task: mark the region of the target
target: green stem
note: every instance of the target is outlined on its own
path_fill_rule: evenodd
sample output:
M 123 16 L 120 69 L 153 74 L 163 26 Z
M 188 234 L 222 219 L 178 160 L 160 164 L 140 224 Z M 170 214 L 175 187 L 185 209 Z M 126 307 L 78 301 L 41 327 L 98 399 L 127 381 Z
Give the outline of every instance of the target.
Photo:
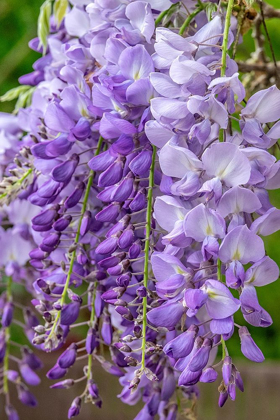
M 226 16 L 225 23 L 223 41 L 222 48 L 222 52 L 221 71 L 221 77 L 225 76 L 226 70 L 226 60 L 228 45 L 228 40 L 230 25 L 230 21 L 232 13 L 234 2 L 234 0 L 228 0 Z
M 222 275 L 221 264 L 221 260 L 219 259 L 217 259 L 217 276 L 219 281 L 222 281 Z
M 144 252 L 145 256 L 144 261 L 144 276 L 143 283 L 146 290 L 148 286 L 149 268 L 149 262 L 150 240 L 151 231 L 152 213 L 152 204 L 154 181 L 155 162 L 156 152 L 156 148 L 157 147 L 153 146 L 153 150 L 152 161 L 149 174 L 149 188 L 147 198 L 147 202 L 146 223 L 145 228 L 146 232 L 145 239 L 145 245 Z M 147 318 L 147 297 L 143 297 L 143 313 L 142 336 L 142 359 L 141 364 L 143 371 L 145 367 L 145 358 L 146 340 Z
M 96 283 L 94 289 L 94 290 L 92 298 L 91 310 L 90 323 L 90 327 L 94 326 L 93 325 L 94 320 L 95 316 L 95 306 L 96 288 Z M 87 380 L 91 379 L 92 363 L 92 354 L 89 354 L 88 357 L 88 367 L 87 376 Z
M 200 7 L 190 14 L 184 22 L 180 29 L 179 34 L 179 35 L 183 35 L 186 29 L 190 24 L 194 17 L 200 13 L 203 9 L 203 8 L 201 5 Z
M 179 4 L 179 2 L 174 4 L 170 7 L 170 8 L 160 13 L 155 21 L 155 27 L 157 27 L 161 21 L 162 21 L 164 17 L 170 13 L 172 13 L 176 8 Z
M 9 362 L 10 342 L 10 327 L 6 327 L 8 328 L 5 328 L 5 334 L 6 350 L 3 365 L 3 391 L 5 395 L 7 400 L 9 399 L 9 390 L 7 372 L 9 369 Z M 12 277 L 8 277 L 7 287 L 6 292 L 7 300 L 11 302 L 12 296 Z
M 222 351 L 222 359 L 223 359 L 228 355 L 228 351 L 226 346 L 225 341 L 222 337 L 221 339 Z
M 91 187 L 92 185 L 95 174 L 95 172 L 91 170 L 90 173 L 87 184 L 82 208 L 81 215 L 79 219 L 78 226 L 75 238 L 75 243 L 78 244 L 80 237 L 80 231 L 83 217 L 86 210 Z M 70 280 L 73 270 L 74 263 L 76 258 L 76 249 L 74 249 L 71 254 L 71 258 L 68 272 L 66 281 L 62 295 L 60 300 L 61 308 L 64 304 L 65 303 L 69 286 Z M 61 316 L 61 311 L 58 311 L 57 315 L 48 338 L 50 340 L 55 332 L 60 320 Z M 100 153 L 102 144 L 104 139 L 100 136 L 95 154 L 96 157 Z

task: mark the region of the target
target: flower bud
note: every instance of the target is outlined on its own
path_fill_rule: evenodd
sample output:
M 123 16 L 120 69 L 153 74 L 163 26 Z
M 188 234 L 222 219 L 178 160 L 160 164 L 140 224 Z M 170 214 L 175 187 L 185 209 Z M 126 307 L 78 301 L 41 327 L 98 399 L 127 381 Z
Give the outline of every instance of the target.
M 164 346 L 163 351 L 170 357 L 177 359 L 188 356 L 192 350 L 194 345 L 194 342 L 198 332 L 198 327 L 195 325 L 191 325 L 187 331 L 181 334 L 169 342 Z
M 58 364 L 61 368 L 66 369 L 72 366 L 75 362 L 77 354 L 77 345 L 74 343 L 72 343 L 59 357 L 57 361 Z
M 87 353 L 90 354 L 92 354 L 95 348 L 97 347 L 98 343 L 96 335 L 96 331 L 94 328 L 90 328 L 88 331 L 86 339 L 86 345 L 85 345 Z
M 80 397 L 76 397 L 73 401 L 69 409 L 68 414 L 68 419 L 72 418 L 73 417 L 78 416 L 80 412 L 81 406 L 82 401 Z
M 133 177 L 128 174 L 128 176 L 127 176 L 123 179 L 115 190 L 112 196 L 112 201 L 121 202 L 119 203 L 126 201 L 130 196 L 133 190 L 133 184 L 134 182 Z
M 145 176 L 150 168 L 152 160 L 152 152 L 148 150 L 143 150 L 130 162 L 129 167 L 134 174 L 134 175 L 139 176 Z
M 29 365 L 25 363 L 20 363 L 19 366 L 20 371 L 23 378 L 28 385 L 36 386 L 40 384 L 41 381 L 38 375 L 31 369 Z
M 53 227 L 55 231 L 61 232 L 65 230 L 68 227 L 72 220 L 72 216 L 71 215 L 67 215 L 65 216 L 60 218 L 54 222 Z
M 222 368 L 222 372 L 223 378 L 225 385 L 228 385 L 231 377 L 232 371 L 232 361 L 231 357 L 227 356 L 224 359 L 223 367 Z
M 110 165 L 104 172 L 100 174 L 98 181 L 98 186 L 101 187 L 106 187 L 117 183 L 121 180 L 123 173 L 123 163 L 122 161 L 117 159 L 117 160 Z
M 118 240 L 118 245 L 120 248 L 121 249 L 125 249 L 129 248 L 132 244 L 134 240 L 134 233 L 132 229 L 131 228 L 127 228 L 121 235 Z
M 254 361 L 255 362 L 260 363 L 264 361 L 264 357 L 263 354 L 252 338 L 247 328 L 248 327 L 241 327 L 239 330 L 239 334 L 241 341 L 241 350 L 244 356 L 250 360 Z
M 170 399 L 174 392 L 176 388 L 176 382 L 173 369 L 170 367 L 165 367 L 164 370 L 163 380 L 162 384 L 161 395 L 161 400 L 166 401 Z
M 14 306 L 12 302 L 7 302 L 4 307 L 2 317 L 1 323 L 2 321 L 2 326 L 5 328 L 9 327 L 11 323 L 13 318 Z
M 108 316 L 106 315 L 103 320 L 103 322 L 101 330 L 101 334 L 105 343 L 108 345 L 110 345 L 112 341 L 112 334 L 113 334 L 111 322 L 110 316 Z
M 62 308 L 61 313 L 61 324 L 64 325 L 70 325 L 74 323 L 77 319 L 79 315 L 80 307 L 80 302 L 73 302 L 71 303 L 66 305 Z
M 75 384 L 75 381 L 72 379 L 66 379 L 66 380 L 58 382 L 55 384 L 51 385 L 51 387 L 49 388 L 56 389 L 67 389 L 71 387 Z
M 114 237 L 113 237 L 106 239 L 98 245 L 96 249 L 96 253 L 99 254 L 103 255 L 110 254 L 116 250 L 118 246 L 117 244 L 118 242 L 118 238 Z
M 91 130 L 90 123 L 87 118 L 83 117 L 81 117 L 76 124 L 74 128 L 72 128 L 71 132 L 77 140 L 82 141 L 83 141 L 89 137 L 91 133 Z
M 218 374 L 215 370 L 215 369 L 211 367 L 207 367 L 202 373 L 200 377 L 199 381 L 205 383 L 210 383 L 215 382 L 218 376 Z
M 90 227 L 91 221 L 91 213 L 90 211 L 86 211 L 83 216 L 80 229 L 80 235 L 83 236 L 87 233 Z
M 17 412 L 11 404 L 5 406 L 5 412 L 7 416 L 8 420 L 19 420 L 19 417 Z
M 129 205 L 129 207 L 132 212 L 136 212 L 141 210 L 145 208 L 147 200 L 145 193 L 143 191 L 145 190 L 140 190 L 136 195 Z
M 212 348 L 212 340 L 208 338 L 204 339 L 204 340 L 202 345 L 194 355 L 190 361 L 190 362 L 188 366 L 191 371 L 194 372 L 202 370 L 206 365 L 208 361 L 210 352 Z
M 98 388 L 94 381 L 92 379 L 88 381 L 88 390 L 90 394 L 93 397 L 91 398 L 97 399 L 99 397 L 99 393 Z
M 51 173 L 52 178 L 56 181 L 65 183 L 69 182 L 77 167 L 79 162 L 79 157 L 77 154 L 73 154 L 69 160 L 67 160 L 56 166 L 54 168 Z
M 228 392 L 226 388 L 223 385 L 219 387 L 219 391 L 220 393 L 218 403 L 219 407 L 223 407 L 228 398 Z
M 62 368 L 57 364 L 47 372 L 46 376 L 50 379 L 54 380 L 59 379 L 65 376 L 67 372 L 67 369 Z
M 20 384 L 20 385 L 17 386 L 18 397 L 21 402 L 25 405 L 33 407 L 37 406 L 37 401 L 32 393 L 27 389 Z
M 85 187 L 85 186 L 84 182 L 80 182 L 74 190 L 67 198 L 64 203 L 65 208 L 68 209 L 73 207 L 77 205 L 81 198 L 83 194 Z

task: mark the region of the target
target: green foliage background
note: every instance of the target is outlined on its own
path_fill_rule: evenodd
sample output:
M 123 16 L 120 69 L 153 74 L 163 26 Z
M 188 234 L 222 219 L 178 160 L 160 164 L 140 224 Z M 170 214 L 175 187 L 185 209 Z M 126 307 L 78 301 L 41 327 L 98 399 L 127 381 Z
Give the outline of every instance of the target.
M 37 23 L 37 19 L 42 0 L 0 0 L 0 96 L 8 90 L 18 85 L 17 80 L 19 76 L 32 71 L 32 63 L 39 58 L 38 54 L 28 48 L 28 41 L 36 36 Z M 257 288 L 260 304 L 269 311 L 274 321 L 273 325 L 269 328 L 265 329 L 255 328 L 251 326 L 249 328 L 257 343 L 264 351 L 266 358 L 275 359 L 280 359 L 280 280 L 263 288 Z M 276 59 L 280 61 L 280 23 L 279 19 L 272 19 L 267 22 L 268 29 L 275 52 Z M 280 231 L 268 238 L 265 238 L 267 252 L 280 266 Z M 237 60 L 247 59 L 254 48 L 253 41 L 250 30 L 244 37 L 244 42 L 238 48 Z M 229 341 L 229 349 L 232 356 L 240 357 L 241 355 L 238 337 L 236 335 L 235 339 Z M 280 208 L 280 191 L 274 191 L 271 195 L 272 202 L 276 207 Z M 14 103 L 0 103 L 0 111 L 10 112 L 13 108 Z M 280 9 L 280 0 L 269 0 L 268 3 Z M 241 314 L 236 321 L 242 324 L 243 320 Z M 267 54 L 271 55 L 267 42 L 266 45 Z

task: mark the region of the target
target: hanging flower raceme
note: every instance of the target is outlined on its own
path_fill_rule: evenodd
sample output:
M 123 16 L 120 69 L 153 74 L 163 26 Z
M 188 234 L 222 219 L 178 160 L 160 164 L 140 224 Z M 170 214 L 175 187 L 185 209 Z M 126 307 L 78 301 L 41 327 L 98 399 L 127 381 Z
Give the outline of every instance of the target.
M 135 0 L 131 3 L 77 0 L 68 2 L 46 0 L 41 9 L 38 37 L 29 46 L 45 55 L 34 64 L 34 72 L 21 78 L 22 87 L 17 94 L 26 95 L 26 107 L 18 106 L 17 116 L 0 115 L 0 128 L 5 132 L 5 142 L 1 156 L 1 197 L 4 203 L 1 236 L 5 246 L 0 263 L 6 278 L 0 304 L 2 327 L 0 334 L 0 364 L 8 418 L 17 418 L 8 398 L 8 381 L 15 382 L 21 402 L 31 406 L 37 403 L 25 384 L 37 385 L 40 381 L 36 371 L 41 364 L 29 347 L 22 347 L 17 372 L 9 368 L 8 359 L 13 340 L 9 330 L 16 304 L 11 285 L 26 278 L 27 289 L 32 295 L 31 303 L 40 317 L 40 322 L 30 307 L 22 309 L 27 338 L 39 350 L 48 352 L 58 350 L 57 361 L 47 374 L 53 389 L 67 389 L 82 381 L 85 390 L 72 401 L 68 413 L 68 419 L 79 415 L 83 403 L 91 402 L 100 409 L 102 401 L 93 373 L 93 360 L 107 372 L 119 378 L 122 389 L 119 399 L 132 406 L 142 399 L 144 406 L 136 419 L 178 419 L 178 399 L 190 400 L 198 396 L 197 382 L 216 382 L 220 365 L 223 379 L 219 389 L 219 406 L 236 397 L 236 387 L 243 391 L 242 379 L 227 349 L 227 342 L 238 328 L 242 353 L 250 360 L 262 363 L 264 356 L 253 340 L 247 327 L 236 324 L 234 316 L 240 310 L 246 322 L 254 326 L 268 327 L 272 322 L 270 315 L 258 302 L 257 288 L 276 281 L 279 275 L 277 264 L 266 255 L 262 238 L 280 229 L 280 211 L 270 204 L 268 190 L 279 188 L 279 163 L 267 150 L 275 144 L 279 135 L 280 93 L 276 86 L 257 92 L 243 105 L 246 92 L 239 78 L 237 63 L 226 53 L 240 36 L 239 22 L 232 14 L 233 0 L 223 7 L 204 1 L 195 6 L 187 3 L 190 15 L 180 2 Z M 74 379 L 71 370 L 77 361 L 84 362 L 80 376 Z M 238 119 L 240 131 L 232 131 L 233 119 Z M 71 334 L 83 328 L 83 336 Z M 104 357 L 103 346 L 110 348 Z M 268 131 L 266 123 L 275 123 Z

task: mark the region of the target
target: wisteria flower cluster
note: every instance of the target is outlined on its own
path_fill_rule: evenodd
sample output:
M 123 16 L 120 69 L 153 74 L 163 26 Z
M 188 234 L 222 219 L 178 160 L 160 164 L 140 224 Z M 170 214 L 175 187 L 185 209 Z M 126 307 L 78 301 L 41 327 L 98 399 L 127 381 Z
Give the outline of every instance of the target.
M 102 400 L 92 369 L 93 360 L 118 379 L 123 389 L 118 397 L 129 406 L 144 401 L 136 420 L 153 420 L 157 414 L 161 420 L 176 420 L 179 415 L 178 400 L 196 400 L 198 382 L 218 382 L 219 405 L 223 406 L 228 398 L 235 400 L 237 388 L 243 392 L 242 378 L 227 349 L 227 341 L 238 332 L 243 356 L 255 362 L 263 362 L 264 356 L 250 334 L 250 326 L 267 327 L 273 323 L 269 313 L 259 305 L 257 289 L 275 281 L 280 277 L 277 264 L 266 254 L 262 237 L 280 230 L 280 211 L 271 205 L 267 191 L 280 188 L 280 165 L 271 152 L 280 135 L 280 92 L 275 85 L 247 97 L 239 76 L 238 67 L 230 52 L 235 42 L 242 42 L 238 14 L 247 4 L 230 0 L 224 3 L 187 0 L 176 3 L 169 0 L 46 0 L 41 8 L 37 38 L 30 41 L 30 47 L 43 55 L 34 64 L 34 71 L 20 78 L 21 86 L 5 94 L 2 100 L 18 98 L 15 113 L 0 115 L 1 221 L 1 282 L 0 381 L 8 420 L 19 419 L 10 399 L 10 387 L 15 386 L 22 403 L 31 406 L 38 404 L 27 386 L 41 383 L 37 371 L 41 366 L 39 351 L 58 351 L 57 362 L 47 374 L 54 389 L 69 388 L 82 381 L 85 389 L 70 405 L 67 418 L 78 416 L 83 403 L 90 402 L 101 408 Z M 26 345 L 15 341 L 12 325 L 22 328 L 27 338 Z M 20 284 L 31 297 L 28 306 L 17 300 Z M 82 365 L 80 378 L 72 378 L 71 368 L 78 360 Z M 71 330 L 82 327 L 87 333 L 76 342 L 72 337 Z M 244 316 L 244 325 L 238 325 L 233 318 L 239 310 Z

